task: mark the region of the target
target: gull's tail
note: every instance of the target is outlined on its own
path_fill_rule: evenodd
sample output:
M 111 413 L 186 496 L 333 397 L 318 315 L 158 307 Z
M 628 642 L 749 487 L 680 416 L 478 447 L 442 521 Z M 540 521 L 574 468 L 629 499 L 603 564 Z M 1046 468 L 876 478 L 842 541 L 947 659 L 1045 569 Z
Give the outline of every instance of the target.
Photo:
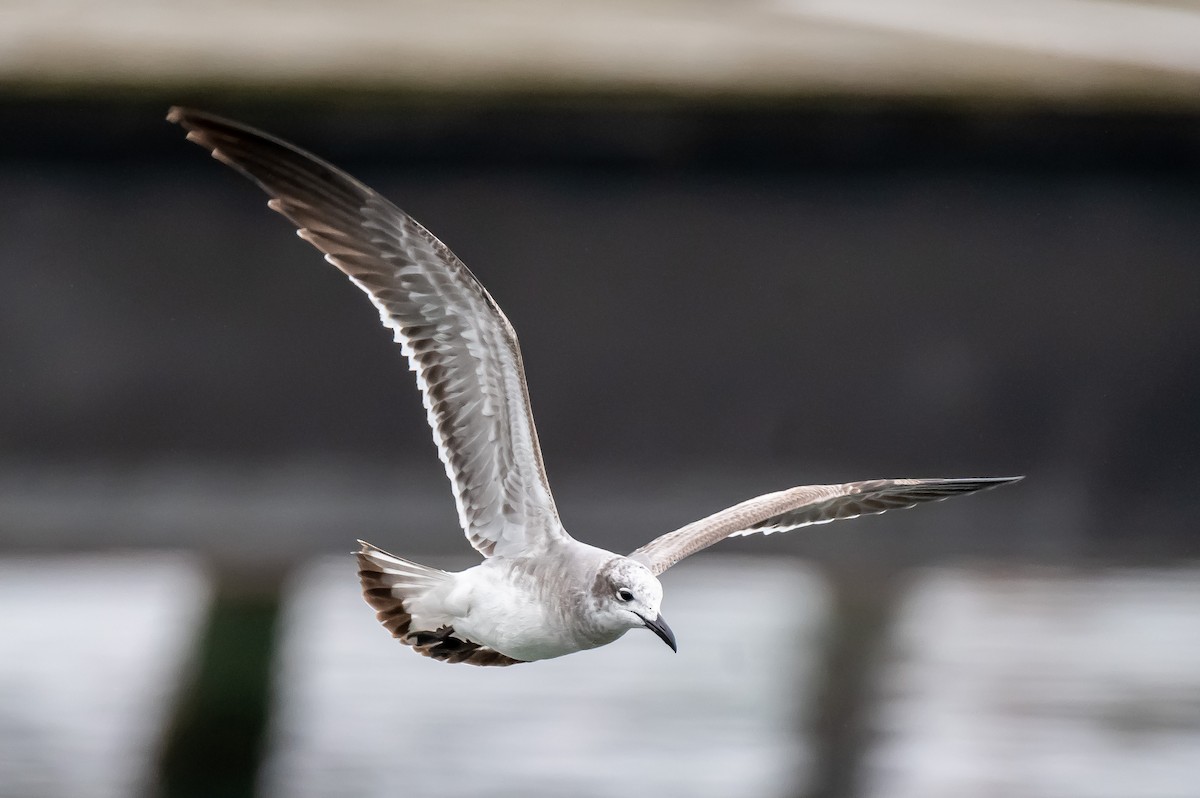
M 366 602 L 376 610 L 377 618 L 393 636 L 422 654 L 438 660 L 479 665 L 510 665 L 522 661 L 510 658 L 488 647 L 456 637 L 453 627 L 447 626 L 427 630 L 415 628 L 409 603 L 423 596 L 430 590 L 452 579 L 454 574 L 399 558 L 360 539 L 357 555 L 360 580 Z

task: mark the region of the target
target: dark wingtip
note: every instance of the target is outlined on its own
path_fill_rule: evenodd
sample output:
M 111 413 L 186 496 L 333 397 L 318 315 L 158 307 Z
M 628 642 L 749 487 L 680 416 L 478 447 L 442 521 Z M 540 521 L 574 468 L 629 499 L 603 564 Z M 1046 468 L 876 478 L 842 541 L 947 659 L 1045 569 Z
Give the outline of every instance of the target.
M 189 131 L 195 130 L 200 122 L 207 121 L 213 122 L 224 121 L 212 115 L 187 107 L 175 105 L 169 108 L 165 118 L 167 122 L 178 125 Z
M 1024 479 L 1026 475 L 1020 475 L 1016 476 L 992 477 L 979 477 L 957 478 L 941 480 L 933 480 L 942 482 L 948 485 L 978 486 L 978 489 L 988 489 L 1018 482 Z
M 968 493 L 978 491 L 986 491 L 990 490 L 1018 482 L 1024 479 L 1024 475 L 1016 476 L 970 478 L 951 481 L 958 483 L 964 487 Z
M 198 123 L 205 121 L 216 124 L 234 124 L 216 115 L 183 106 L 176 105 L 169 108 L 166 117 L 166 121 L 191 129 Z

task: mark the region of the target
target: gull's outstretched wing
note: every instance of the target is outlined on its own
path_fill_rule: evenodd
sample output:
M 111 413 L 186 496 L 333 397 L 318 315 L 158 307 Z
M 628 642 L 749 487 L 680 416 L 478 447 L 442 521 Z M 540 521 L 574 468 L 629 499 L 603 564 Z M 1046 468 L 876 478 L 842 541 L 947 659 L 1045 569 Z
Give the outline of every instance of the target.
M 921 503 L 941 501 L 953 496 L 970 493 L 1017 481 L 1023 477 L 998 478 L 873 480 L 833 485 L 803 486 L 760 496 L 738 504 L 659 537 L 629 555 L 658 575 L 684 558 L 729 537 L 790 531 L 799 527 L 911 507 Z
M 272 136 L 209 114 L 172 107 L 167 119 L 186 128 L 188 139 L 210 150 L 214 157 L 253 179 L 271 198 L 267 205 L 299 226 L 298 232 L 370 297 L 386 326 L 392 329 L 416 376 L 440 455 L 453 486 L 460 522 L 471 544 L 485 556 L 518 554 L 544 546 L 551 538 L 565 537 L 546 477 L 530 407 L 517 338 L 509 321 L 467 267 L 425 228 L 373 190 L 333 166 Z

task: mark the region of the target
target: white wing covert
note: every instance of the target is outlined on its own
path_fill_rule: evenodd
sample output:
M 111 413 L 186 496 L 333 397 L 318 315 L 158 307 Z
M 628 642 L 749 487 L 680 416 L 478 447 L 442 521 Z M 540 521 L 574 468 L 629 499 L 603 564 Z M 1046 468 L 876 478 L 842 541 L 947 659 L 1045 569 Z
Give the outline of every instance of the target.
M 548 484 L 530 408 L 521 355 L 514 329 L 489 294 L 461 261 L 421 225 L 376 192 L 335 167 L 279 139 L 231 121 L 187 109 L 173 108 L 167 118 L 188 130 L 188 138 L 211 151 L 213 157 L 242 172 L 271 196 L 268 205 L 297 225 L 299 234 L 368 294 L 384 325 L 392 329 L 417 378 L 438 450 L 452 485 L 461 524 L 471 544 L 485 556 L 514 556 L 538 551 L 554 538 L 565 537 Z

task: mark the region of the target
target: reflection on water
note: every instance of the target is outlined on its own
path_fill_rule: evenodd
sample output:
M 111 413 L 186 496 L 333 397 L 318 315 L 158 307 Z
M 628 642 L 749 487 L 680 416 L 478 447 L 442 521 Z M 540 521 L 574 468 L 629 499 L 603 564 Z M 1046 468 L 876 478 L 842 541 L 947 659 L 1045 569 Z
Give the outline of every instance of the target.
M 129 556 L 35 557 L 0 559 L 0 749 L 0 796 L 7 798 L 123 798 L 144 793 L 153 782 L 153 768 L 174 695 L 183 676 L 209 595 L 206 582 L 191 557 Z
M 703 558 L 666 574 L 664 610 L 679 638 L 680 654 L 672 654 L 654 635 L 632 632 L 608 647 L 559 659 L 504 668 L 477 668 L 433 662 L 392 641 L 360 598 L 349 557 L 320 562 L 296 578 L 285 609 L 279 665 L 274 740 L 264 779 L 264 794 L 281 798 L 331 798 L 343 796 L 496 796 L 788 796 L 797 794 L 808 771 L 810 750 L 802 730 L 829 605 L 823 581 L 799 562 Z
M 1200 794 L 1200 570 L 1113 571 L 1079 575 L 1033 571 L 1003 574 L 948 569 L 929 572 L 913 584 L 894 627 L 891 654 L 882 671 L 882 696 L 874 716 L 881 742 L 868 756 L 869 795 L 892 798 L 947 798 L 974 795 L 1020 798 L 1123 798 L 1137 796 L 1190 798 Z
M 425 796 L 792 796 L 812 788 L 821 742 L 810 727 L 831 625 L 839 623 L 827 583 L 810 567 L 788 559 L 696 558 L 665 574 L 665 611 L 680 639 L 678 656 L 650 634 L 633 632 L 611 646 L 552 661 L 496 670 L 446 665 L 419 657 L 387 636 L 359 596 L 351 556 L 312 561 L 287 588 L 276 651 L 271 734 L 257 792 L 266 798 L 370 798 L 403 794 Z M 1200 569 L 1091 570 L 941 568 L 915 573 L 908 581 L 875 668 L 867 712 L 873 733 L 859 752 L 861 794 L 875 798 L 1126 798 L 1190 798 L 1200 791 Z M 154 768 L 202 626 L 210 589 L 193 560 L 179 556 L 0 557 L 0 798 L 123 798 L 142 794 L 157 781 Z

